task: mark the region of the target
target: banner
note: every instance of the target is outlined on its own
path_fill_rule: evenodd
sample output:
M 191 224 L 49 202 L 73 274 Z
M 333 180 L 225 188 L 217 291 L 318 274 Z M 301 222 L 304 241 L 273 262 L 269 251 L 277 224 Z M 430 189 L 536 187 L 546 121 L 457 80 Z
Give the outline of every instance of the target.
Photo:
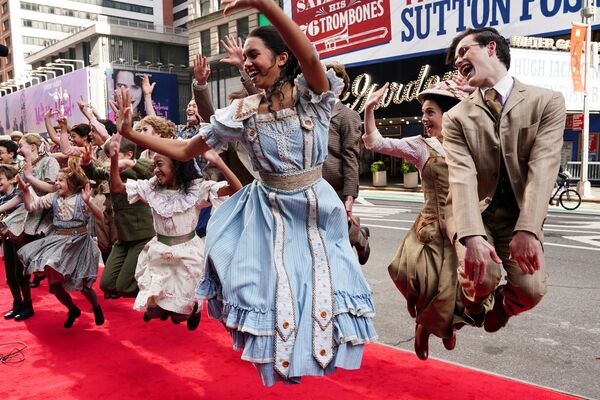
M 444 51 L 450 44 L 453 37 L 469 28 L 494 27 L 505 37 L 521 35 L 529 36 L 565 33 L 570 30 L 572 21 L 579 20 L 583 0 L 378 0 L 283 0 L 284 11 L 298 23 L 315 43 L 322 58 L 329 57 L 348 66 L 379 62 L 385 60 L 408 58 Z
M 114 89 L 118 87 L 127 87 L 130 91 L 132 102 L 132 111 L 134 116 L 144 117 L 147 113 L 145 107 L 141 85 L 143 75 L 148 75 L 151 84 L 156 83 L 152 95 L 153 107 L 157 116 L 163 117 L 177 124 L 179 123 L 179 102 L 177 76 L 174 74 L 149 71 L 141 71 L 122 69 L 106 69 L 107 95 L 107 99 L 112 100 Z M 115 117 L 110 107 L 108 107 L 108 118 L 114 121 Z
M 88 121 L 79 110 L 77 102 L 81 97 L 86 104 L 89 100 L 88 83 L 88 68 L 76 70 L 66 74 L 34 85 L 10 94 L 0 97 L 0 134 L 7 134 L 15 130 L 25 133 L 43 133 L 47 131 L 44 122 L 44 113 L 51 108 L 56 110 L 58 105 L 53 98 L 57 92 L 68 94 L 64 103 L 64 113 L 68 120 L 69 126 Z M 57 122 L 53 119 L 53 123 Z
M 294 8 L 292 12 L 295 20 L 316 48 L 321 57 L 327 57 L 391 42 L 391 37 L 390 9 L 388 0 L 350 0 L 324 5 L 320 5 L 302 0 L 292 1 Z
M 571 69 L 571 73 L 574 91 L 576 92 L 585 93 L 585 84 L 582 78 L 582 74 L 581 70 L 582 64 L 582 57 L 587 36 L 587 25 L 573 23 L 571 32 L 570 43 Z M 587 60 L 587 55 L 585 57 Z

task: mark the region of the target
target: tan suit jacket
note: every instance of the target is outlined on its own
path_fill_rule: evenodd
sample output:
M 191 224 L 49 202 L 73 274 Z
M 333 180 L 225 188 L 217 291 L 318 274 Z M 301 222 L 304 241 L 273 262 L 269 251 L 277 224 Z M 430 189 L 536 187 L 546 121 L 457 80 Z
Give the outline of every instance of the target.
M 456 106 L 444 114 L 443 121 L 444 146 L 449 170 L 450 192 L 446 208 L 447 229 L 450 238 L 461 240 L 468 236 L 479 235 L 487 237 L 481 214 L 489 205 L 498 185 L 500 160 L 503 156 L 511 185 L 520 210 L 514 231 L 523 230 L 534 234 L 543 242 L 542 226 L 547 214 L 548 203 L 559 167 L 566 113 L 564 99 L 561 93 L 524 84 L 515 79 L 514 86 L 505 103 L 500 120 L 499 136 L 495 132 L 493 116 L 485 104 L 481 91 L 477 90 Z

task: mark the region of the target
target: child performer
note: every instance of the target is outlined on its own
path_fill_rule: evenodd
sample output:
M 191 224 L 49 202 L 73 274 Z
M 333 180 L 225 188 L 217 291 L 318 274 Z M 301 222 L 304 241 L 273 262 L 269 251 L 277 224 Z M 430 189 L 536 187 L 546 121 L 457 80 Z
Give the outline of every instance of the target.
M 31 297 L 29 283 L 29 277 L 24 275 L 23 270 L 23 266 L 17 256 L 17 252 L 19 245 L 13 242 L 9 235 L 2 235 L 4 260 L 7 283 L 13 298 L 13 306 L 11 310 L 4 315 L 4 319 L 15 319 L 18 321 L 26 319 L 33 315 L 33 309 L 30 305 L 31 315 L 27 314 L 20 315 L 25 303 L 31 305 Z M 16 181 L 15 179 L 18 174 L 18 170 L 9 165 L 0 164 L 0 206 L 4 206 L 12 199 L 19 197 L 15 188 Z M 18 207 L 14 207 L 4 210 L 0 214 L 2 220 Z M 12 146 L 17 147 L 13 142 Z
M 272 0 L 222 0 L 225 14 L 244 7 L 253 7 L 264 14 L 273 25 L 256 28 L 249 36 L 244 45 L 245 69 L 256 87 L 266 92 L 234 101 L 229 107 L 216 111 L 209 124 L 200 125 L 199 134 L 188 140 L 170 140 L 134 133 L 127 123 L 122 123 L 122 133 L 144 147 L 160 152 L 172 158 L 187 160 L 211 147 L 221 149 L 229 141 L 238 141 L 248 149 L 254 168 L 260 172 L 261 182 L 255 181 L 230 198 L 210 218 L 206 243 L 206 271 L 197 288 L 197 295 L 210 301 L 209 313 L 222 321 L 231 333 L 235 348 L 243 350 L 242 358 L 255 364 L 266 386 L 281 381 L 298 384 L 302 376 L 320 376 L 333 372 L 335 368 L 358 369 L 362 358 L 363 345 L 376 337 L 372 319 L 375 313 L 370 288 L 350 247 L 345 209 L 331 186 L 322 179 L 321 169 L 327 154 L 329 120 L 343 82 L 331 71 L 326 73 L 311 43 L 294 22 Z M 131 118 L 130 99 L 127 89 L 120 89 L 115 97 L 128 122 Z
M 139 257 L 135 275 L 140 289 L 134 305 L 135 310 L 146 310 L 144 317 L 145 322 L 158 317 L 165 319 L 170 314 L 172 321 L 176 324 L 186 320 L 189 330 L 196 329 L 200 321 L 200 315 L 195 298 L 195 288 L 204 271 L 204 243 L 194 232 L 202 208 L 217 204 L 221 197 L 231 195 L 243 187 L 239 181 L 214 150 L 209 150 L 204 154 L 205 158 L 217 166 L 226 177 L 227 182 L 208 181 L 201 179 L 194 165 L 194 160 L 183 162 L 172 160 L 158 153 L 154 155 L 154 177 L 149 180 L 127 180 L 124 186 L 119 174 L 118 168 L 119 134 L 111 140 L 111 187 L 114 192 L 126 192 L 131 203 L 141 201 L 149 204 L 152 210 L 154 225 L 157 235 L 147 243 Z
M 26 269 L 27 274 L 38 273 L 44 271 L 49 279 L 50 291 L 64 305 L 68 308 L 68 317 L 64 324 L 64 328 L 70 328 L 81 312 L 65 289 L 72 291 L 79 290 L 92 305 L 96 325 L 103 325 L 104 317 L 95 292 L 92 286 L 97 276 L 100 252 L 88 229 L 90 211 L 97 219 L 103 219 L 103 214 L 91 200 L 91 189 L 87 178 L 79 166 L 76 159 L 70 159 L 69 168 L 61 169 L 55 184 L 56 191 L 39 198 L 19 176 L 18 181 L 27 211 L 53 208 L 53 232 L 48 236 L 30 243 L 19 249 L 18 255 Z

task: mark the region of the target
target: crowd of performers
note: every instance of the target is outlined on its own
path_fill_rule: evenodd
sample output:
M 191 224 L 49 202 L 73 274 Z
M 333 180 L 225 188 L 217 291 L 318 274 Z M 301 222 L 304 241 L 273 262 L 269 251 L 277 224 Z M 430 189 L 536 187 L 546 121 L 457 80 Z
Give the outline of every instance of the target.
M 222 0 L 226 12 L 252 6 L 269 18 L 273 26 L 256 28 L 245 41 L 229 37 L 223 43 L 230 55 L 224 60 L 240 69 L 244 90 L 228 94 L 232 105 L 214 111 L 206 84 L 211 70 L 202 55 L 194 59 L 194 97 L 187 107 L 187 125 L 182 129 L 153 113 L 151 96 L 154 87 L 145 76 L 142 86 L 147 115 L 141 119 L 133 110 L 129 87 L 117 87 L 111 104 L 117 124 L 98 118 L 92 105 L 78 103 L 90 123 L 71 126 L 63 115 L 50 109 L 45 116 L 48 140 L 33 132 L 0 141 L 0 210 L 2 217 L 4 263 L 14 306 L 3 318 L 20 322 L 35 315 L 30 292 L 45 276 L 52 294 L 67 308 L 66 328 L 71 328 L 82 313 L 68 292 L 80 291 L 89 302 L 97 325 L 103 325 L 105 317 L 93 286 L 101 263 L 105 264 L 99 284 L 105 300 L 135 296 L 134 309 L 142 312 L 144 321 L 171 319 L 174 324 L 185 322 L 191 331 L 199 327 L 202 302 L 206 300 L 209 315 L 223 322 L 243 360 L 254 363 L 265 385 L 300 382 L 302 376 L 320 376 L 341 368 L 358 369 L 365 344 L 377 338 L 372 320 L 375 314 L 371 290 L 359 266 L 369 259 L 369 232 L 351 212 L 358 190 L 358 153 L 362 124 L 360 116 L 338 100 L 348 88 L 348 78 L 341 64 L 323 65 L 306 36 L 271 0 Z M 430 333 L 442 339 L 447 350 L 456 347 L 456 330 L 466 325 L 497 331 L 513 316 L 536 306 L 546 291 L 542 227 L 549 195 L 553 171 L 558 168 L 564 106 L 561 94 L 521 84 L 507 74 L 511 58 L 505 40 L 491 27 L 463 32 L 451 44 L 447 57 L 462 77 L 439 83 L 419 93 L 425 135 L 401 139 L 382 138 L 373 114 L 388 92 L 387 85 L 369 95 L 364 112 L 364 146 L 371 151 L 401 157 L 416 165 L 422 176 L 424 205 L 388 268 L 392 279 L 407 301 L 408 311 L 415 320 L 415 353 L 426 360 Z M 218 153 L 230 156 L 227 164 Z

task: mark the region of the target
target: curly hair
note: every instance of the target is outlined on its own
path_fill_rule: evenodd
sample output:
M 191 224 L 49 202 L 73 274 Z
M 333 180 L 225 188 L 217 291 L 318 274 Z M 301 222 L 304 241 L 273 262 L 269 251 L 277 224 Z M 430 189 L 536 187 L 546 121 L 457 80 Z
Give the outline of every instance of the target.
M 169 123 L 169 121 L 164 118 L 156 116 L 147 116 L 142 118 L 140 122 L 142 124 L 146 124 L 152 126 L 153 130 L 159 135 L 163 138 L 174 138 L 175 136 L 173 127 Z
M 172 164 L 173 168 L 173 172 L 175 179 L 177 187 L 185 193 L 187 194 L 191 183 L 193 181 L 201 178 L 200 174 L 197 169 L 195 164 L 195 160 L 193 159 L 186 161 L 181 161 L 169 158 L 166 156 L 159 154 L 157 154 L 170 160 Z
M 266 97 L 269 104 L 269 110 L 271 110 L 271 97 L 276 96 L 284 97 L 281 90 L 285 83 L 289 83 L 294 87 L 294 80 L 301 71 L 299 63 L 296 57 L 286 44 L 280 34 L 274 26 L 262 26 L 253 30 L 248 37 L 255 37 L 261 39 L 264 44 L 271 52 L 274 58 L 283 53 L 287 53 L 288 57 L 287 61 L 281 70 L 278 81 L 266 91 Z
M 74 194 L 80 192 L 85 186 L 89 181 L 83 170 L 80 165 L 77 157 L 70 157 L 68 161 L 68 167 L 62 169 L 58 172 L 65 175 L 68 187 L 70 191 Z

